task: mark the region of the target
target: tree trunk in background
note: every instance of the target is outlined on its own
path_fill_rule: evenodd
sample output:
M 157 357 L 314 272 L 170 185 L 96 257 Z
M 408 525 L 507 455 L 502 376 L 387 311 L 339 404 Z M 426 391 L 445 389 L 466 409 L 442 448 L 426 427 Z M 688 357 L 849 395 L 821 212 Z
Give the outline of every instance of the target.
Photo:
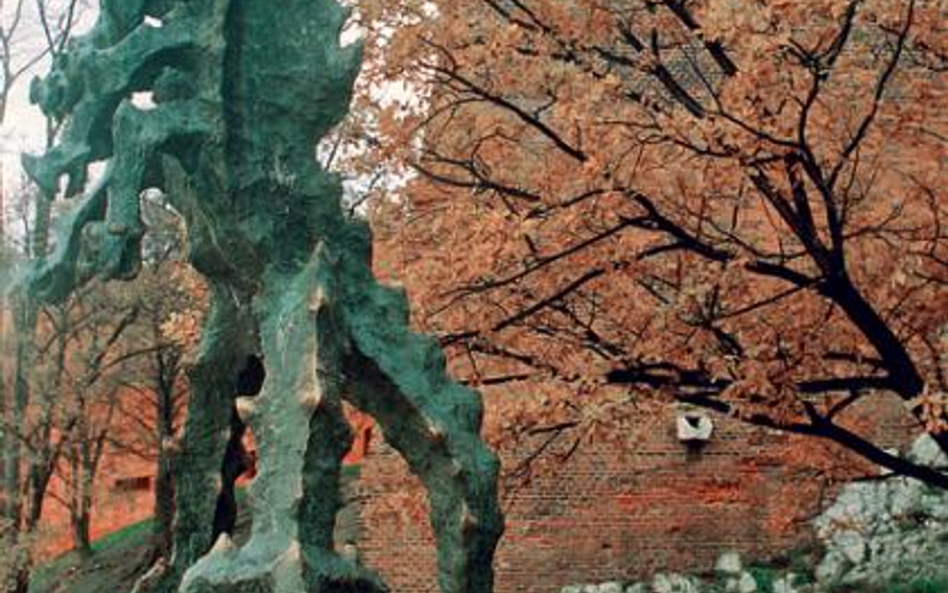
M 6 345 L 6 299 L 0 292 L 0 522 L 6 517 L 5 458 L 7 433 L 6 432 L 7 412 L 6 367 L 5 363 Z M 5 226 L 5 186 L 3 161 L 0 161 L 0 278 L 6 275 L 8 262 L 6 257 L 7 253 Z
M 72 483 L 72 494 L 70 498 L 70 520 L 72 531 L 73 550 L 79 553 L 81 557 L 89 557 L 92 553 L 90 531 L 91 520 L 92 486 L 94 471 L 92 455 L 88 441 L 84 439 L 74 447 L 72 459 L 73 478 Z
M 90 514 L 87 512 L 80 512 L 78 516 L 72 516 L 71 519 L 73 549 L 81 558 L 87 558 L 91 557 L 92 553 L 90 533 L 90 527 L 91 519 Z
M 154 515 L 155 557 L 170 557 L 173 535 L 172 531 L 175 509 L 175 493 L 174 476 L 172 470 L 172 448 L 174 440 L 175 392 L 175 382 L 177 374 L 176 354 L 171 354 L 172 359 L 165 359 L 165 352 L 159 351 L 155 355 L 155 361 L 158 368 L 156 386 L 156 433 L 158 448 L 158 453 L 154 491 Z M 160 338 L 157 321 L 154 325 L 156 341 Z
M 14 331 L 16 335 L 16 355 L 13 382 L 12 407 L 9 411 L 10 427 L 24 427 L 26 422 L 26 413 L 30 399 L 28 373 L 36 321 L 36 311 L 22 298 L 15 298 L 13 303 L 14 315 Z M 15 528 L 21 524 L 23 505 L 21 492 L 22 478 L 21 468 L 23 447 L 20 438 L 7 438 L 5 452 L 5 490 L 7 494 L 7 509 L 6 517 Z
M 237 518 L 238 510 L 236 498 L 236 481 L 248 468 L 246 451 L 243 445 L 243 437 L 247 429 L 236 412 L 232 410 L 230 436 L 225 449 L 221 468 L 222 484 L 215 511 L 212 541 L 216 542 L 218 537 L 223 533 L 233 536 Z
M 3 584 L 3 592 L 8 593 L 28 593 L 32 560 L 28 544 L 23 536 L 28 533 L 23 522 L 22 472 L 21 468 L 23 448 L 20 438 L 8 438 L 4 441 L 4 490 L 6 494 L 5 518 L 9 532 L 3 543 L 5 550 L 9 550 L 10 573 L 8 582 Z M 16 335 L 16 356 L 13 380 L 12 407 L 8 412 L 9 426 L 16 427 L 25 427 L 27 405 L 29 404 L 28 372 L 30 351 L 33 343 L 32 332 L 27 332 L 24 328 L 35 327 L 36 314 L 19 299 L 13 299 L 14 329 Z
M 3 349 L 2 345 L 5 341 L 4 328 L 0 326 L 0 523 L 7 515 L 7 510 L 6 481 L 3 477 L 6 475 L 5 452 L 7 448 L 6 441 L 6 424 L 7 420 L 6 415 L 7 406 L 6 379 L 6 375 L 5 368 L 2 362 Z M 4 303 L 0 302 L 0 317 L 4 316 Z
M 166 440 L 160 446 L 159 450 L 155 483 L 155 490 L 154 509 L 155 521 L 154 528 L 156 557 L 167 557 L 170 553 L 171 549 L 174 512 L 174 483 L 171 468 L 172 464 Z
M 14 552 L 14 560 L 16 567 L 14 571 L 10 586 L 7 590 L 10 593 L 29 593 L 29 588 L 31 557 L 27 548 L 20 546 Z
M 4 489 L 7 495 L 6 512 L 5 516 L 12 531 L 5 545 L 13 551 L 12 555 L 13 564 L 11 581 L 1 590 L 5 593 L 28 593 L 32 564 L 32 556 L 27 540 L 34 531 L 42 513 L 42 501 L 45 494 L 49 476 L 43 476 L 36 472 L 41 469 L 32 464 L 26 479 L 30 481 L 28 498 L 24 501 L 23 474 L 24 447 L 22 439 L 6 437 L 4 444 Z M 13 376 L 12 400 L 8 410 L 9 426 L 19 429 L 27 427 L 27 411 L 31 403 L 30 378 L 38 315 L 36 304 L 25 294 L 17 294 L 11 300 L 13 319 L 13 330 L 16 342 Z M 33 232 L 26 255 L 31 262 L 45 257 L 48 248 L 51 219 L 51 197 L 39 196 L 36 201 Z M 24 502 L 28 503 L 28 509 L 24 509 Z
M 2 553 L 11 566 L 8 582 L 0 583 L 0 593 L 28 593 L 32 562 L 28 538 L 32 534 L 41 515 L 49 475 L 42 476 L 42 468 L 32 459 L 26 478 L 32 491 L 28 495 L 29 508 L 24 510 L 24 478 L 22 466 L 24 459 L 24 444 L 20 437 L 9 434 L 14 430 L 26 432 L 27 410 L 30 404 L 30 376 L 39 308 L 26 294 L 19 294 L 8 300 L 0 295 L 0 519 L 6 519 L 9 529 L 0 542 Z M 48 252 L 53 195 L 36 195 L 32 233 L 23 258 L 29 263 L 44 258 Z M 58 53 L 57 42 L 63 46 L 71 34 L 77 0 L 69 0 L 54 39 L 47 28 L 47 47 L 29 60 L 38 59 L 45 53 L 54 54 Z M 13 64 L 9 59 L 12 52 L 8 51 L 3 63 L 7 74 L 0 90 L 0 124 L 5 124 L 10 93 L 20 74 L 26 74 L 28 69 L 20 70 L 16 77 L 10 76 Z M 5 227 L 5 196 L 4 171 L 0 162 L 0 267 L 8 265 Z M 7 329 L 12 329 L 16 345 L 12 381 L 12 393 L 8 394 L 4 361 Z M 46 117 L 46 149 L 53 147 L 60 125 L 54 119 Z M 41 11 L 49 7 L 47 0 L 37 0 L 36 4 Z M 7 327 L 5 316 L 9 308 L 12 316 L 12 328 Z M 0 0 L 0 9 L 5 3 Z
M 31 554 L 24 540 L 31 532 L 29 525 L 25 525 L 23 519 L 22 475 L 23 445 L 19 438 L 6 438 L 4 460 L 5 465 L 4 488 L 7 494 L 7 519 L 13 531 L 10 544 L 18 552 L 14 554 L 13 580 L 6 589 L 4 593 L 28 593 L 28 588 L 32 564 Z M 32 365 L 32 354 L 37 326 L 38 311 L 35 303 L 24 294 L 19 294 L 12 299 L 13 317 L 13 329 L 16 339 L 16 353 L 13 379 L 12 408 L 9 413 L 11 427 L 26 427 L 28 409 L 30 402 L 29 376 Z M 45 256 L 48 245 L 51 211 L 51 198 L 40 196 L 37 200 L 33 234 L 30 243 L 28 258 L 34 261 Z M 45 487 L 42 492 L 33 495 L 45 495 Z

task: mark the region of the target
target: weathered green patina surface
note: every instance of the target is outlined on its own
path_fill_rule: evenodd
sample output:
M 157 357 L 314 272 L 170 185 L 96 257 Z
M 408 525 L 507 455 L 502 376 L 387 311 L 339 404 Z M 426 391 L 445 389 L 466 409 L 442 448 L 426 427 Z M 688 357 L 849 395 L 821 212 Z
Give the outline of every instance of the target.
M 47 113 L 69 119 L 60 143 L 42 156 L 24 159 L 31 176 L 50 195 L 65 176 L 75 204 L 62 222 L 55 252 L 31 269 L 24 285 L 33 299 L 58 302 L 90 277 L 133 278 L 141 264 L 139 195 L 146 188 L 161 188 L 187 222 L 189 260 L 210 284 L 211 302 L 197 361 L 190 373 L 191 403 L 176 465 L 177 511 L 173 556 L 137 585 L 139 590 L 188 593 L 376 591 L 385 588 L 376 575 L 336 554 L 332 547 L 341 459 L 352 439 L 341 408 L 344 399 L 376 418 L 385 436 L 427 486 L 438 547 L 439 583 L 446 593 L 484 593 L 492 590 L 492 556 L 503 526 L 496 499 L 497 461 L 479 438 L 482 410 L 478 394 L 449 380 L 437 342 L 409 332 L 405 295 L 377 284 L 370 270 L 371 237 L 365 225 L 347 218 L 340 205 L 340 182 L 317 166 L 314 143 L 345 115 L 361 58 L 357 47 L 340 47 L 339 34 L 347 13 L 332 0 L 102 0 L 98 25 L 58 57 L 51 73 L 32 87 L 33 98 Z M 246 422 L 258 442 L 258 475 L 250 488 L 254 530 L 249 543 L 239 548 L 230 543 L 220 505 L 233 485 L 223 466 L 228 441 Z M 238 396 L 238 377 L 250 362 L 262 361 L 266 372 L 259 394 Z M 97 161 L 108 161 L 103 180 L 87 189 L 87 167 Z M 138 109 L 131 99 L 135 92 L 151 92 L 154 106 Z

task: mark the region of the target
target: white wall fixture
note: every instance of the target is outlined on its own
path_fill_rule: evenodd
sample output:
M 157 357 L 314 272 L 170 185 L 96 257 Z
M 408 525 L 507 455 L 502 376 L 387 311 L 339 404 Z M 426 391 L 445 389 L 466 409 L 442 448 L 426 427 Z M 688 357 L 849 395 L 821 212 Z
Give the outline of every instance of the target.
M 707 442 L 711 437 L 713 430 L 713 424 L 710 418 L 705 412 L 688 409 L 678 411 L 676 420 L 677 434 L 679 440 L 687 444 L 701 444 Z

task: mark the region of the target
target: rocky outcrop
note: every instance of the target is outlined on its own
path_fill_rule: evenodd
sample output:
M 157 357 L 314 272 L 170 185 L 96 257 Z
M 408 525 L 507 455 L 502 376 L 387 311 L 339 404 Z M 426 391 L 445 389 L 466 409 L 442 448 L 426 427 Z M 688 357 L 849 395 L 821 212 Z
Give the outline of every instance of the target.
M 872 584 L 895 580 L 908 581 L 915 579 L 935 578 L 948 575 L 948 494 L 910 478 L 891 477 L 877 481 L 867 481 L 847 485 L 833 504 L 816 522 L 817 532 L 828 550 L 816 570 L 816 576 L 821 583 Z M 935 467 L 948 467 L 948 459 L 929 436 L 925 435 L 916 441 L 908 455 L 913 461 Z
M 817 562 L 794 570 L 746 566 L 738 552 L 724 552 L 717 560 L 713 574 L 697 576 L 674 573 L 660 573 L 645 581 L 628 583 L 620 581 L 589 585 L 574 585 L 563 588 L 560 593 L 824 593 L 837 590 L 858 591 L 876 591 L 887 584 L 942 583 L 948 591 L 948 493 L 909 478 L 881 476 L 877 480 L 852 483 L 846 486 L 828 509 L 815 520 L 816 533 L 824 549 Z M 914 462 L 932 467 L 948 468 L 948 459 L 932 438 L 924 434 L 914 444 L 907 456 Z
M 673 572 L 659 573 L 644 581 L 626 582 L 616 581 L 590 585 L 575 585 L 564 587 L 559 593 L 811 593 L 816 593 L 813 587 L 803 584 L 806 579 L 787 571 L 777 573 L 769 572 L 760 572 L 756 574 L 745 567 L 738 552 L 729 551 L 719 557 L 713 574 L 692 575 Z

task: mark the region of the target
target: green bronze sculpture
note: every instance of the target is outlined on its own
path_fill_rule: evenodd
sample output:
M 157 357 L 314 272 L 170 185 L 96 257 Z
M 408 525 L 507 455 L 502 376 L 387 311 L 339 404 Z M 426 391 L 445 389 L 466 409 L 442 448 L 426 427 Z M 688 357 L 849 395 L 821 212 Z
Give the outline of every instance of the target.
M 385 590 L 377 575 L 333 552 L 332 533 L 338 506 L 340 463 L 352 440 L 341 409 L 343 399 L 376 418 L 386 438 L 427 486 L 437 544 L 440 587 L 446 593 L 487 593 L 493 586 L 492 556 L 503 526 L 496 499 L 497 461 L 479 438 L 482 410 L 478 394 L 448 379 L 443 355 L 436 341 L 410 333 L 405 295 L 377 284 L 370 270 L 371 240 L 367 227 L 343 214 L 339 179 L 322 171 L 315 159 L 315 143 L 345 116 L 360 61 L 359 49 L 338 44 L 346 12 L 332 0 L 102 0 L 98 24 L 57 58 L 49 76 L 33 84 L 32 97 L 46 113 L 68 121 L 60 143 L 40 157 L 23 159 L 32 178 L 51 197 L 64 177 L 74 205 L 63 219 L 54 252 L 29 270 L 24 289 L 37 302 L 59 302 L 88 278 L 125 279 L 134 277 L 141 264 L 140 193 L 147 188 L 160 188 L 187 222 L 188 259 L 206 279 L 212 297 L 197 361 L 190 373 L 191 401 L 180 449 L 176 456 L 177 506 L 173 555 L 138 584 L 140 591 L 311 593 Z M 234 518 L 223 501 L 232 493 L 233 476 L 224 460 L 247 423 L 258 444 L 258 474 L 250 488 L 253 524 L 250 542 L 238 548 L 227 537 Z M 239 394 L 238 379 L 251 366 L 259 367 L 258 387 Z M 89 166 L 100 160 L 108 164 L 100 182 L 86 189 Z M 131 97 L 150 91 L 153 105 L 137 108 Z

